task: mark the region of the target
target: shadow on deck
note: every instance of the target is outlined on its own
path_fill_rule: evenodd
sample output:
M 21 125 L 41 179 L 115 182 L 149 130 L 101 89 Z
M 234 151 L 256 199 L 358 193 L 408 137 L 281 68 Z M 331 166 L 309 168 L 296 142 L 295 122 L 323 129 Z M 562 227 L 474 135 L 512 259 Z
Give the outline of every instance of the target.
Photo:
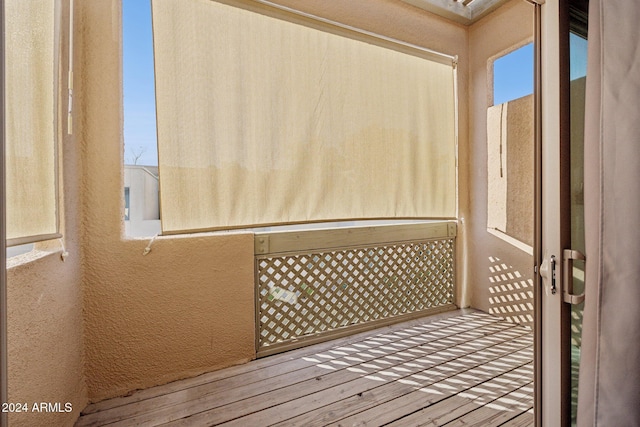
M 533 337 L 529 329 L 481 312 L 456 311 L 416 320 L 264 358 L 245 364 L 137 392 L 130 396 L 108 400 L 88 406 L 76 426 L 132 425 L 207 426 L 211 425 L 264 426 L 270 425 L 297 426 L 333 425 L 340 426 L 407 426 L 428 425 L 533 426 Z

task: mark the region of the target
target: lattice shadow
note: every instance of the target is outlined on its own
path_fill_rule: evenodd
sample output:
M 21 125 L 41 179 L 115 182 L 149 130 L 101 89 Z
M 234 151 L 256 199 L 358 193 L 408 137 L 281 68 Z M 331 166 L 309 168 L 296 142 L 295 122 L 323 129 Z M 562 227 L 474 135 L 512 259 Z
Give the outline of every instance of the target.
M 533 280 L 525 277 L 516 269 L 512 266 L 508 265 L 498 258 L 489 256 L 490 263 L 489 290 L 490 294 L 489 301 L 490 304 L 489 313 L 503 318 L 508 321 L 532 328 L 534 320 L 533 315 Z

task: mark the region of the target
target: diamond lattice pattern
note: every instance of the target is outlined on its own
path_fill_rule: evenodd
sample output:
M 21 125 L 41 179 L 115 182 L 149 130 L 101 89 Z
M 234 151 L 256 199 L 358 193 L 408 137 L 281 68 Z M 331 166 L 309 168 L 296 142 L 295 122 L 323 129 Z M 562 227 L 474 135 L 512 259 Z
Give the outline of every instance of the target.
M 337 329 L 416 312 L 453 303 L 454 293 L 454 239 L 443 239 L 361 248 L 345 249 L 314 253 L 279 256 L 257 257 L 259 299 L 259 349 L 290 342 L 306 336 L 330 333 Z

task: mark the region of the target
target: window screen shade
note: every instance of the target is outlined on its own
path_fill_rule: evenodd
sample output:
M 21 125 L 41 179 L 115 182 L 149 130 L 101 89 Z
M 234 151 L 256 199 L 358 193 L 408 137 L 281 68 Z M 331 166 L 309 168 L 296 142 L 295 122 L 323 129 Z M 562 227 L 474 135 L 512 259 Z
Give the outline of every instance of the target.
M 58 229 L 57 213 L 55 140 L 54 119 L 54 79 L 56 75 L 54 55 L 55 36 L 55 2 L 50 0 L 6 0 L 5 5 L 5 85 L 6 125 L 6 156 L 7 240 L 9 245 L 26 243 L 56 236 Z
M 163 233 L 249 226 L 344 219 L 454 217 L 456 213 L 456 171 L 454 77 L 452 63 L 444 64 L 212 1 L 153 0 L 153 13 L 159 157 Z

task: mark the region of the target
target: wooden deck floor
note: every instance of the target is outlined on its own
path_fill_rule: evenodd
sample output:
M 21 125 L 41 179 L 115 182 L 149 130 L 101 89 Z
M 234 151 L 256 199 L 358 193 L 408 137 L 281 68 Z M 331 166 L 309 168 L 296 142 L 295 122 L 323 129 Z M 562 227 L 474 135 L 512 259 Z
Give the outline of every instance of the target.
M 121 426 L 142 425 L 191 426 L 314 426 L 318 425 L 353 426 L 416 426 L 421 425 L 474 426 L 533 426 L 532 334 L 529 330 L 480 312 L 463 313 L 458 311 L 433 318 L 426 318 L 257 360 L 250 363 L 141 391 L 127 397 L 113 399 L 88 406 L 76 426 Z

